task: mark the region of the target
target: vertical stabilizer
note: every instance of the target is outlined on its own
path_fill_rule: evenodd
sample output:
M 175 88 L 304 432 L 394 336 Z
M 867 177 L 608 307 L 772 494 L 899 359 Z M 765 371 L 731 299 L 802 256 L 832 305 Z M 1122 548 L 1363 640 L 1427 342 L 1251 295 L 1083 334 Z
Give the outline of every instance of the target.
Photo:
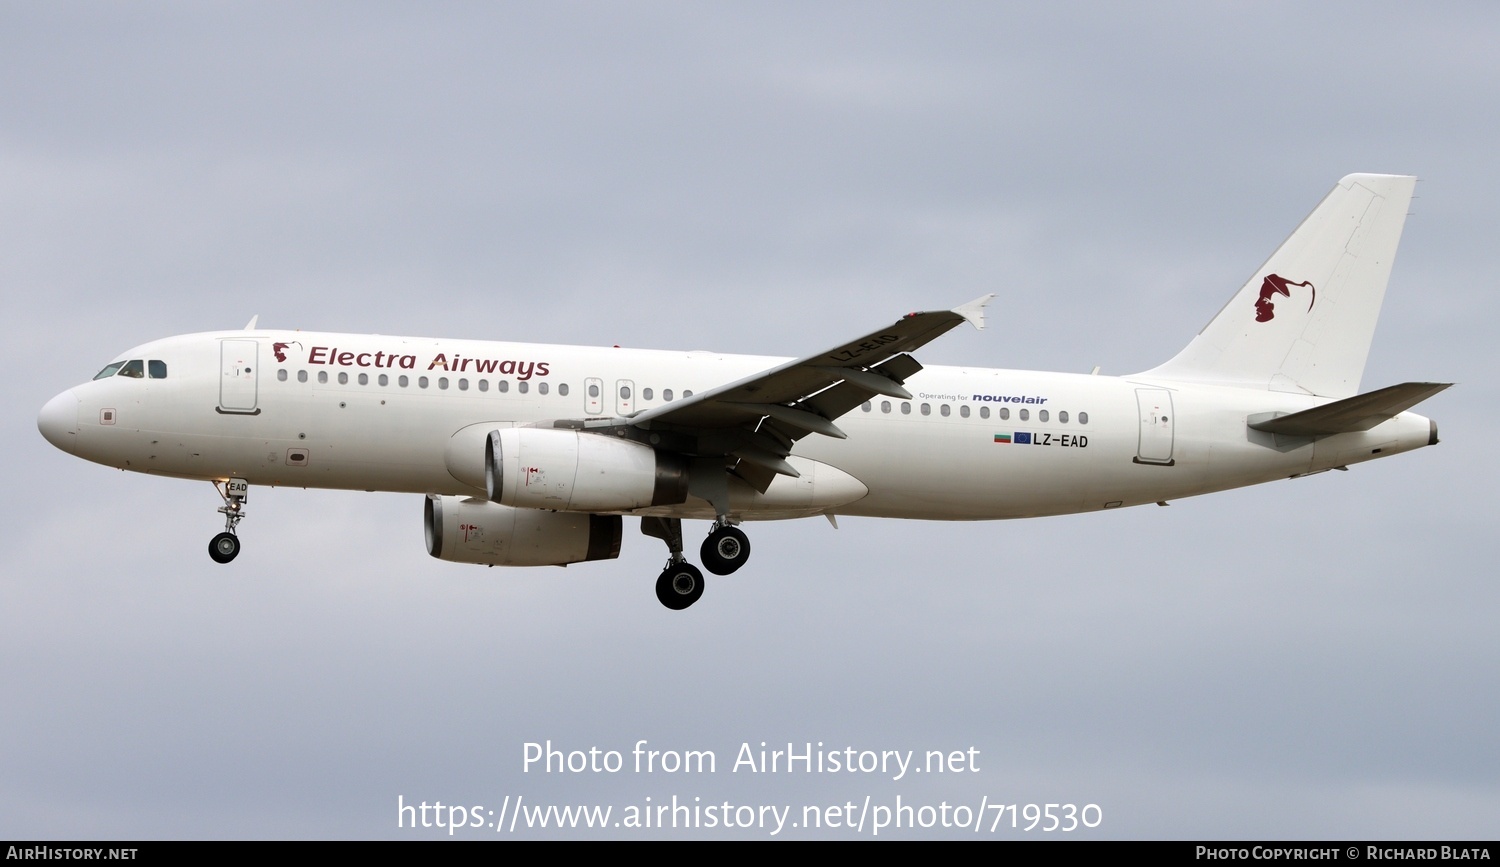
M 1342 178 L 1333 190 L 1183 351 L 1166 363 L 1141 375 L 1156 378 L 1227 384 L 1340 398 L 1357 393 L 1416 179 L 1409 176 L 1354 174 Z

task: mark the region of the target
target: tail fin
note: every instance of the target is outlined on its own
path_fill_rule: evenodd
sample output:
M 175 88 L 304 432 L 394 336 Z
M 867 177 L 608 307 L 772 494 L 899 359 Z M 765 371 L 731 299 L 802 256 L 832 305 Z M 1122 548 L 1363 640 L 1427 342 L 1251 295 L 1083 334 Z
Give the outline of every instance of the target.
M 1173 359 L 1141 376 L 1227 384 L 1340 398 L 1357 393 L 1416 179 L 1408 176 L 1353 174 L 1345 177 L 1203 330 Z

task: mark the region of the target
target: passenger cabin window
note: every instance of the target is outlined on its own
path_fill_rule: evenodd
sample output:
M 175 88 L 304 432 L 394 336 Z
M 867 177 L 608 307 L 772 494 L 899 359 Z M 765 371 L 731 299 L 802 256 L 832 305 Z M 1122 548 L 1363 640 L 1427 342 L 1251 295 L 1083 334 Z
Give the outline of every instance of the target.
M 562 383 L 558 385 L 558 392 L 560 396 L 567 396 L 569 392 L 569 387 L 566 383 Z

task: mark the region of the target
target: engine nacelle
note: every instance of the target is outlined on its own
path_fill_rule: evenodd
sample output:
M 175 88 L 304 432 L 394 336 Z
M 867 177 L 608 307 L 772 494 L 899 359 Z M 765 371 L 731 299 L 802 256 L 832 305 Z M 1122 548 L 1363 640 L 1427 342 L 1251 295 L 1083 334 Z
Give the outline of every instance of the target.
M 485 445 L 486 487 L 490 501 L 523 508 L 579 512 L 613 512 L 684 503 L 688 495 L 688 464 L 682 456 L 660 452 L 645 444 L 599 434 L 556 428 L 510 428 L 491 431 Z
M 545 511 L 512 507 L 483 500 L 452 496 L 427 495 L 424 512 L 424 526 L 428 553 L 437 558 L 454 562 L 508 566 L 565 565 L 571 563 L 616 558 L 621 550 L 622 517 Z

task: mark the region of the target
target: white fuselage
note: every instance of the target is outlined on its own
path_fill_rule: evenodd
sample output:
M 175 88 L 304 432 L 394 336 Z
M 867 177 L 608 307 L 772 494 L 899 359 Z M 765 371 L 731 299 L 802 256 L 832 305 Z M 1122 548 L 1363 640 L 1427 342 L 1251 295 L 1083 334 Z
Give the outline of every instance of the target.
M 620 418 L 775 367 L 785 359 L 685 352 L 257 330 L 186 335 L 148 343 L 118 357 L 163 363 L 164 377 L 111 375 L 72 388 L 46 405 L 39 425 L 52 443 L 81 457 L 121 469 L 195 479 L 245 478 L 250 484 L 484 496 L 483 449 L 489 431 L 557 419 Z M 801 478 L 780 477 L 764 495 L 742 486 L 731 489 L 736 521 L 827 514 L 951 520 L 984 520 L 1073 513 L 1169 500 L 1304 474 L 1415 449 L 1434 441 L 1429 419 L 1407 411 L 1366 431 L 1310 439 L 1281 437 L 1247 428 L 1251 414 L 1300 412 L 1328 401 L 1308 395 L 1151 379 L 929 366 L 905 382 L 912 400 L 878 397 L 835 420 L 848 439 L 812 435 L 798 441 L 791 453 Z M 709 503 L 694 496 L 681 505 L 643 508 L 634 513 L 683 518 L 714 518 Z

